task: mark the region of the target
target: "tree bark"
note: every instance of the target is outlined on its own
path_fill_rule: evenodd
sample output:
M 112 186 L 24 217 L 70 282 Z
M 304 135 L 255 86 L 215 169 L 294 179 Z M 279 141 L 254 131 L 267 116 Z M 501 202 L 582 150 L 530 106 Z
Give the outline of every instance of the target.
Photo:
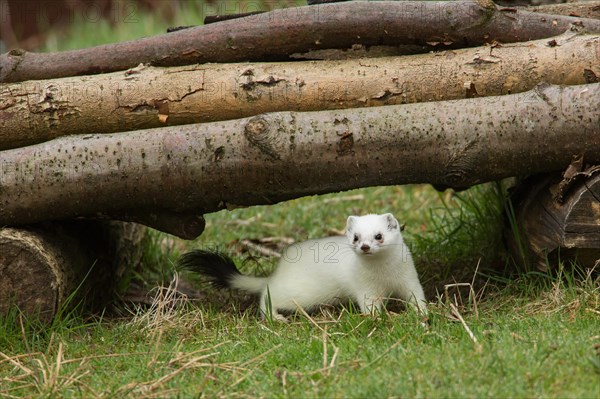
M 61 135 L 124 131 L 145 128 L 241 118 L 266 112 L 292 110 L 305 111 L 363 107 L 508 94 L 530 90 L 540 82 L 556 84 L 581 84 L 597 81 L 600 76 L 600 37 L 569 32 L 550 41 L 546 39 L 527 43 L 457 50 L 434 54 L 339 61 L 208 65 L 166 68 L 143 68 L 112 74 L 10 84 L 0 86 L 0 149 L 16 148 L 52 139 Z
M 98 308 L 104 305 L 111 299 L 119 279 L 140 261 L 142 253 L 142 241 L 145 236 L 146 230 L 143 226 L 130 223 L 87 221 L 63 221 L 19 228 L 0 228 L 0 314 L 6 314 L 14 305 L 28 316 L 48 323 L 61 311 L 68 311 L 83 302 L 86 307 Z
M 573 16 L 577 17 L 586 18 L 600 19 L 600 2 L 585 0 L 585 1 L 554 4 L 548 4 L 533 6 L 523 6 L 522 10 L 557 15 Z M 250 12 L 248 13 L 235 14 L 213 15 L 205 17 L 204 22 L 205 25 L 232 19 L 237 19 L 251 15 L 262 13 L 263 12 Z M 507 3 L 503 4 L 499 1 L 494 3 L 502 6 L 501 8 L 508 6 L 519 6 L 521 5 Z M 326 0 L 321 2 L 313 2 L 312 4 L 320 4 L 335 2 L 341 1 L 337 0 L 330 1 Z M 309 0 L 309 6 L 311 4 Z
M 600 83 L 576 86 L 543 86 L 522 94 L 474 99 L 343 110 L 299 113 L 289 112 L 267 114 L 245 119 L 104 135 L 69 136 L 41 144 L 1 152 L 0 225 L 16 225 L 44 220 L 103 214 L 120 214 L 139 209 L 181 213 L 192 210 L 200 214 L 232 207 L 274 203 L 303 196 L 377 185 L 429 183 L 454 187 L 465 187 L 510 176 L 564 169 L 574 155 L 581 154 L 587 162 L 600 162 L 600 114 L 596 111 L 600 100 Z
M 523 8 L 523 10 L 528 10 L 541 13 L 557 15 L 563 15 L 574 16 L 583 18 L 600 19 L 600 1 L 581 1 L 583 2 L 578 2 L 542 5 Z
M 373 45 L 432 44 L 442 49 L 475 46 L 491 42 L 520 42 L 555 36 L 566 31 L 572 23 L 582 24 L 589 32 L 600 32 L 600 21 L 590 19 L 535 13 L 510 9 L 501 10 L 488 0 L 472 1 L 432 2 L 410 1 L 347 2 L 283 9 L 238 19 L 183 30 L 163 35 L 120 43 L 64 52 L 39 54 L 16 50 L 0 56 L 0 83 L 95 74 L 130 69 L 142 63 L 158 66 L 172 66 L 216 62 L 262 61 L 287 60 L 292 54 L 327 48 L 349 48 L 354 44 Z

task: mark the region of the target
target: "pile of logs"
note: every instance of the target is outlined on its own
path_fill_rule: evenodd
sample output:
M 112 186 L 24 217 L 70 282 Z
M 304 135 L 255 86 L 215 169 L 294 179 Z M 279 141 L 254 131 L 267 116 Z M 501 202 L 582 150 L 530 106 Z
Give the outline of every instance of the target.
M 87 274 L 98 268 L 112 280 L 124 263 L 114 259 L 131 259 L 142 234 L 136 225 L 102 221 L 113 220 L 143 224 L 190 240 L 202 234 L 204 226 L 203 214 L 226 208 L 273 203 L 303 196 L 377 185 L 428 183 L 458 189 L 502 178 L 565 170 L 577 156 L 583 166 L 600 163 L 600 2 L 567 4 L 546 14 L 541 6 L 533 10 L 497 6 L 487 0 L 442 2 L 394 1 L 330 3 L 278 10 L 181 30 L 150 38 L 66 52 L 38 54 L 15 50 L 0 56 L 0 226 L 9 226 L 0 231 L 0 311 L 13 304 L 51 317 L 81 281 L 100 281 Z M 599 249 L 599 175 L 590 172 L 587 178 L 578 177 L 560 200 L 585 217 Z M 96 239 L 99 230 L 107 232 L 104 247 Z M 586 200 L 577 206 L 570 202 L 573 194 Z M 555 241 L 556 248 L 578 242 Z M 566 215 L 563 225 L 574 226 Z

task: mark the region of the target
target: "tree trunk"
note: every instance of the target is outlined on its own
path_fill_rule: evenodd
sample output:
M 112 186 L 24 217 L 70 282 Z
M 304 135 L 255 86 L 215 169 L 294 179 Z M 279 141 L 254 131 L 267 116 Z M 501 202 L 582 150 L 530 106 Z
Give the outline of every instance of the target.
M 2 152 L 0 191 L 0 225 L 12 225 L 77 216 L 118 215 L 133 210 L 154 210 L 158 212 L 205 213 L 229 207 L 268 204 L 303 196 L 377 185 L 429 183 L 454 187 L 463 187 L 511 176 L 564 169 L 575 155 L 581 154 L 588 163 L 600 162 L 600 87 L 599 83 L 576 86 L 542 86 L 532 91 L 516 95 L 392 106 L 302 113 L 286 112 L 262 115 L 246 119 L 105 135 L 69 136 L 41 144 Z
M 64 52 L 39 54 L 16 50 L 0 56 L 0 83 L 104 73 L 132 68 L 142 63 L 158 66 L 170 66 L 224 62 L 288 60 L 291 55 L 316 49 L 337 48 L 349 48 L 355 44 L 372 45 L 429 44 L 441 49 L 475 46 L 493 42 L 505 43 L 526 41 L 555 36 L 565 32 L 571 23 L 579 23 L 591 32 L 600 32 L 600 20 L 534 13 L 512 9 L 499 9 L 489 0 L 473 1 L 432 2 L 410 1 L 345 2 L 283 9 L 229 21 L 191 28 L 163 35 L 126 42 Z
M 58 312 L 68 310 L 80 304 L 94 308 L 101 307 L 111 299 L 119 279 L 140 261 L 142 253 L 142 243 L 146 230 L 143 226 L 130 223 L 87 221 L 63 221 L 19 228 L 0 228 L 0 313 L 6 314 L 14 305 L 27 315 L 49 323 Z
M 566 261 L 573 260 L 582 266 L 592 268 L 600 262 L 600 166 L 590 168 L 594 173 L 579 172 L 579 177 L 571 182 L 567 191 L 561 188 L 565 180 L 558 174 L 531 177 L 520 184 L 513 196 L 514 210 L 513 227 L 506 230 L 507 241 L 515 259 L 522 265 L 530 266 L 542 271 L 547 271 L 549 266 L 555 266 L 559 260 Z M 515 235 L 515 225 L 519 229 Z
M 208 65 L 170 68 L 140 68 L 129 72 L 2 85 L 0 92 L 0 149 L 16 148 L 52 139 L 60 135 L 123 131 L 144 128 L 240 118 L 266 112 L 292 110 L 305 111 L 363 107 L 508 94 L 530 90 L 539 82 L 558 84 L 580 84 L 597 81 L 600 76 L 600 37 L 570 33 L 553 39 L 494 47 L 485 47 L 403 57 L 317 62 Z

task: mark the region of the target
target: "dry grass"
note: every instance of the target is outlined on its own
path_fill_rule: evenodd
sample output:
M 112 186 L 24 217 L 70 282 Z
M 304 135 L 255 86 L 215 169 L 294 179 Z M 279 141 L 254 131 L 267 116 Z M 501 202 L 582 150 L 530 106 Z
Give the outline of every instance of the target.
M 36 393 L 28 397 L 40 396 L 55 397 L 61 392 L 77 390 L 88 390 L 82 380 L 89 372 L 87 358 L 69 360 L 65 358 L 63 342 L 59 342 L 54 356 L 38 352 L 10 357 L 0 351 L 0 365 L 4 362 L 8 362 L 14 367 L 9 376 L 1 377 L 2 386 L 9 383 L 12 388 L 0 389 L 0 394 L 10 397 L 24 397 L 11 395 L 13 391 L 32 391 Z M 52 353 L 54 348 L 49 347 L 47 352 Z M 76 367 L 68 367 L 73 363 Z
M 168 286 L 157 288 L 152 302 L 149 307 L 138 306 L 130 310 L 132 318 L 126 322 L 128 328 L 148 337 L 147 350 L 142 352 L 126 352 L 68 358 L 64 341 L 56 339 L 52 336 L 45 352 L 32 352 L 10 356 L 0 351 L 0 367 L 11 369 L 6 375 L 0 378 L 0 397 L 15 398 L 32 397 L 61 397 L 75 394 L 87 397 L 120 397 L 153 398 L 176 396 L 181 393 L 170 382 L 183 376 L 198 375 L 202 376 L 202 380 L 196 388 L 201 392 L 204 385 L 214 382 L 216 371 L 223 371 L 231 374 L 234 380 L 232 387 L 241 383 L 253 373 L 254 366 L 271 353 L 280 348 L 281 344 L 271 348 L 256 356 L 244 361 L 219 361 L 221 347 L 232 344 L 231 340 L 226 340 L 194 350 L 186 349 L 186 338 L 181 338 L 174 344 L 167 344 L 164 338 L 170 334 L 185 335 L 203 325 L 203 310 L 196 308 L 191 310 L 186 296 L 177 291 L 179 278 L 176 274 Z M 104 387 L 93 386 L 88 382 L 94 371 L 93 361 L 105 361 L 118 359 L 122 363 L 133 358 L 144 359 L 145 374 L 154 378 L 136 380 L 115 386 L 108 390 Z
M 160 332 L 161 333 L 166 329 L 180 328 L 184 325 L 200 325 L 204 326 L 204 318 L 202 312 L 186 313 L 183 312 L 189 303 L 188 297 L 178 290 L 180 282 L 178 273 L 174 273 L 172 279 L 166 287 L 160 286 L 156 287 L 151 291 L 154 293 L 153 298 L 149 307 L 142 305 L 134 305 L 128 310 L 132 317 L 130 323 L 144 331 L 152 333 Z M 195 316 L 191 319 L 188 319 L 190 315 Z
M 562 389 L 552 381 L 565 380 L 560 364 L 574 364 L 571 355 L 581 343 L 590 351 L 577 370 L 600 370 L 600 336 L 579 331 L 589 331 L 589 320 L 597 319 L 600 302 L 597 277 L 591 276 L 573 286 L 557 280 L 537 293 L 524 282 L 520 282 L 521 296 L 498 290 L 473 290 L 473 281 L 451 284 L 430 308 L 431 325 L 423 326 L 420 319 L 409 312 L 383 312 L 376 316 L 363 316 L 350 309 L 325 307 L 315 314 L 300 312 L 287 323 L 259 321 L 252 312 L 225 312 L 190 304 L 186 296 L 178 292 L 179 277 L 175 276 L 168 286 L 155 290 L 151 305 L 133 308 L 130 319 L 110 322 L 106 328 L 118 328 L 112 335 L 96 337 L 91 341 L 105 352 L 114 344 L 117 351 L 96 355 L 77 347 L 73 334 L 59 331 L 50 336 L 44 351 L 27 349 L 27 353 L 12 354 L 0 353 L 0 397 L 63 397 L 68 396 L 149 398 L 204 395 L 212 397 L 303 396 L 383 396 L 395 394 L 420 395 L 397 378 L 398 373 L 408 377 L 425 396 L 440 394 L 439 389 L 429 385 L 428 378 L 443 381 L 444 392 L 453 396 L 477 396 L 483 393 L 477 386 L 487 386 L 486 378 L 500 378 L 499 373 L 514 381 L 511 385 L 490 385 L 490 393 L 512 396 L 539 396 L 539 388 L 519 391 L 523 378 L 552 383 L 554 396 L 579 387 L 578 393 L 589 392 L 582 381 Z M 535 370 L 535 363 L 554 371 L 548 376 Z M 497 362 L 499 357 L 503 360 L 491 369 L 480 365 Z M 462 378 L 473 379 L 478 383 L 458 383 Z M 450 363 L 442 367 L 438 364 L 440 356 Z M 582 371 L 568 371 L 570 375 L 580 378 Z M 124 370 L 128 377 L 114 373 L 116 369 Z M 400 386 L 379 392 L 382 386 Z M 472 371 L 474 365 L 479 369 L 475 377 Z M 23 340 L 29 332 L 23 327 Z M 556 336 L 564 337 L 564 341 L 555 341 Z

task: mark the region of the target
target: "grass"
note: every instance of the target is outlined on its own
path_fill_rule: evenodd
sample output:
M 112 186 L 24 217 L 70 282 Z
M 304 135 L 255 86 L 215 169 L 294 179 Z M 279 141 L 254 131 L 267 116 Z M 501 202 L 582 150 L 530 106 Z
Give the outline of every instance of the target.
M 502 245 L 503 212 L 507 206 L 504 189 L 499 183 L 479 186 L 458 194 L 436 192 L 429 186 L 377 187 L 317 197 L 309 197 L 267 207 L 255 207 L 206 215 L 206 231 L 196 242 L 184 242 L 154 231 L 143 262 L 131 278 L 151 288 L 154 299 L 147 305 L 119 304 L 104 315 L 91 315 L 65 308 L 51 326 L 41 325 L 14 311 L 0 319 L 0 397 L 62 398 L 78 397 L 139 398 L 178 397 L 317 397 L 499 397 L 600 398 L 600 309 L 599 276 L 564 263 L 554 274 L 504 272 L 511 263 Z M 193 276 L 175 274 L 173 264 L 180 253 L 195 247 L 220 247 L 236 257 L 245 273 L 266 273 L 274 267 L 275 256 L 264 256 L 265 248 L 278 253 L 285 243 L 333 234 L 343 229 L 348 214 L 393 212 L 406 226 L 405 237 L 411 248 L 431 305 L 430 325 L 423 326 L 417 316 L 394 306 L 377 317 L 360 316 L 350 305 L 311 315 L 298 314 L 287 324 L 257 319 L 257 303 L 241 294 L 213 290 Z M 185 8 L 174 12 L 174 20 L 166 24 L 151 15 L 139 14 L 135 24 L 76 23 L 68 36 L 53 33 L 48 40 L 47 50 L 76 48 L 159 33 L 168 25 L 198 24 L 200 12 Z M 189 279 L 198 285 L 190 289 Z
M 207 230 L 199 241 L 188 243 L 155 232 L 146 255 L 146 272 L 139 275 L 151 286 L 162 279 L 165 286 L 153 289 L 154 299 L 149 306 L 119 305 L 120 316 L 91 317 L 75 312 L 66 312 L 49 327 L 29 322 L 15 311 L 0 322 L 0 396 L 9 397 L 358 397 L 544 397 L 598 398 L 600 371 L 600 297 L 598 276 L 567 265 L 554 274 L 530 273 L 508 278 L 493 270 L 503 255 L 498 239 L 502 196 L 495 185 L 484 185 L 459 194 L 437 193 L 427 186 L 374 188 L 300 199 L 268 207 L 257 207 L 207 215 Z M 407 222 L 407 231 L 421 274 L 430 276 L 428 285 L 441 295 L 430 294 L 430 325 L 424 326 L 416 315 L 395 308 L 376 317 L 361 316 L 350 307 L 323 310 L 318 314 L 294 316 L 289 324 L 258 320 L 256 303 L 239 293 L 227 293 L 202 286 L 203 299 L 195 301 L 180 293 L 187 290 L 184 276 L 176 275 L 171 264 L 182 251 L 201 245 L 219 245 L 231 251 L 240 261 L 249 257 L 240 243 L 242 238 L 289 237 L 297 240 L 330 233 L 329 228 L 343 229 L 344 214 L 367 212 L 374 209 L 393 210 Z M 259 262 L 241 262 L 245 272 L 269 271 L 274 259 L 261 257 Z M 432 254 L 419 252 L 431 244 L 439 245 L 446 267 L 440 272 L 434 270 L 442 261 L 431 262 Z M 494 276 L 493 280 L 474 274 L 476 268 Z M 454 282 L 466 284 L 469 289 L 461 291 Z M 461 278 L 446 268 L 465 274 Z M 447 280 L 436 280 L 447 273 Z M 476 231 L 464 232 L 469 226 Z
M 236 297 L 227 312 L 202 304 L 193 304 L 175 293 L 177 278 L 169 289 L 158 292 L 152 307 L 132 309 L 129 318 L 86 321 L 73 316 L 52 327 L 52 331 L 43 331 L 14 314 L 1 323 L 2 351 L 0 355 L 0 394 L 6 397 L 391 397 L 598 397 L 598 354 L 593 351 L 600 345 L 598 314 L 600 300 L 595 281 L 590 277 L 570 284 L 548 279 L 549 288 L 525 277 L 502 288 L 494 287 L 477 299 L 477 311 L 454 300 L 441 300 L 431 306 L 431 324 L 425 328 L 412 313 L 385 313 L 376 318 L 363 316 L 349 310 L 328 310 L 313 316 L 298 315 L 288 324 L 258 321 L 253 312 L 235 311 Z

